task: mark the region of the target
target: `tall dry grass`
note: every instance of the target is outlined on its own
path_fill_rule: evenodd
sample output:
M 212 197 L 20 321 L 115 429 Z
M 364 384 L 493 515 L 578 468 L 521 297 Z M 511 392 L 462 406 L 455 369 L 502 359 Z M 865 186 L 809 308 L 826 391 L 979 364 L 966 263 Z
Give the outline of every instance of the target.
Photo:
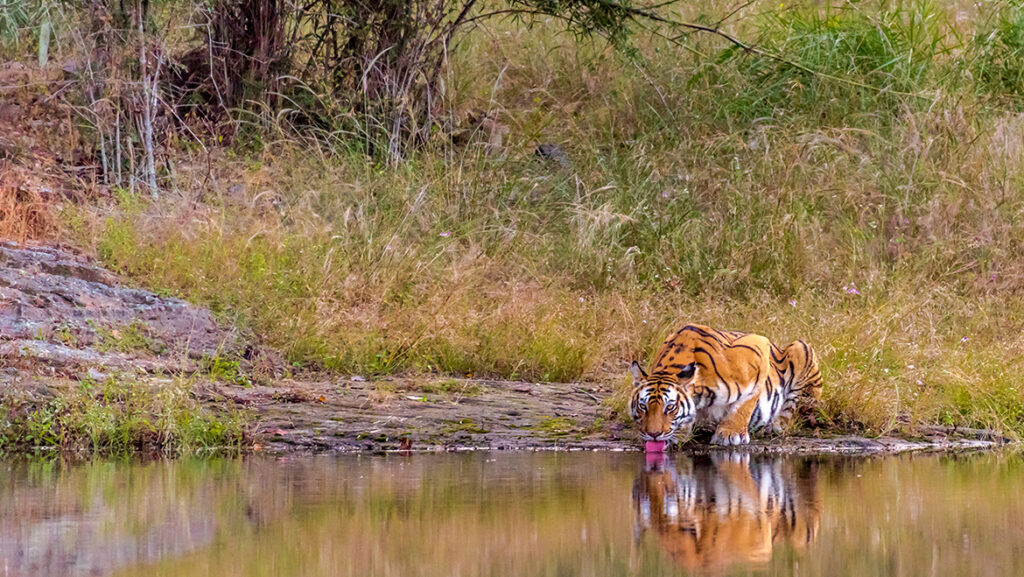
M 59 220 L 53 213 L 52 202 L 35 190 L 13 185 L 8 186 L 0 179 L 0 237 L 23 242 L 29 239 L 47 239 L 56 237 L 59 229 Z

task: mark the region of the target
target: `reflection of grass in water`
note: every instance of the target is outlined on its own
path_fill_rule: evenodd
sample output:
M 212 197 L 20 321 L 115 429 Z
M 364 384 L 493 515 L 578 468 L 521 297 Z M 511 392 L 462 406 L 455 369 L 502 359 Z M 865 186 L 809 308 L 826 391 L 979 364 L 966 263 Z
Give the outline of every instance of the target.
M 85 382 L 44 390 L 7 390 L 0 398 L 0 452 L 56 452 L 81 451 L 101 455 L 119 455 L 137 452 L 154 452 L 168 454 L 189 454 L 202 450 L 235 451 L 240 449 L 248 431 L 247 418 L 239 412 L 216 412 L 201 405 L 186 382 L 178 381 L 154 384 L 111 378 L 101 383 Z

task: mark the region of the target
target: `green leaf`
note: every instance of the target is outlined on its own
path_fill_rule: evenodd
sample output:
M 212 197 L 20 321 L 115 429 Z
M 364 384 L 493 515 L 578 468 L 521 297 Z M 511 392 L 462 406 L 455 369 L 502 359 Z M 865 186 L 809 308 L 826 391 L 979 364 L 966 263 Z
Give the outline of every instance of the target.
M 40 67 L 45 66 L 48 59 L 48 52 L 52 27 L 49 18 L 48 14 L 44 13 L 42 22 L 40 26 L 38 53 L 38 62 Z

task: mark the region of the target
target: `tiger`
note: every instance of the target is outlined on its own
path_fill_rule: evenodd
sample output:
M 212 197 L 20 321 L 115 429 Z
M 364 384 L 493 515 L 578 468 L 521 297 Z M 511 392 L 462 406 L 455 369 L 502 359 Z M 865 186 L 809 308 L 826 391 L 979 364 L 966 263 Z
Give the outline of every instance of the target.
M 647 531 L 653 530 L 661 548 L 676 563 L 688 571 L 724 572 L 734 565 L 763 566 L 771 560 L 774 548 L 785 545 L 795 551 L 804 551 L 816 541 L 820 529 L 823 505 L 817 482 L 817 462 L 737 454 L 715 453 L 709 456 L 678 459 L 676 463 L 663 456 L 642 468 L 634 483 L 633 500 L 635 518 L 634 537 L 639 542 Z
M 715 429 L 711 444 L 730 446 L 750 443 L 750 433 L 769 429 L 781 433 L 784 424 L 798 414 L 806 414 L 813 420 L 812 409 L 822 394 L 822 380 L 817 356 L 811 346 L 800 339 L 781 349 L 763 336 L 735 331 L 720 331 L 706 326 L 690 324 L 667 337 L 655 356 L 650 374 L 646 373 L 635 359 L 631 365 L 633 388 L 628 407 L 630 417 L 638 425 L 642 440 L 674 442 L 679 435 L 689 435 L 694 423 L 711 425 Z

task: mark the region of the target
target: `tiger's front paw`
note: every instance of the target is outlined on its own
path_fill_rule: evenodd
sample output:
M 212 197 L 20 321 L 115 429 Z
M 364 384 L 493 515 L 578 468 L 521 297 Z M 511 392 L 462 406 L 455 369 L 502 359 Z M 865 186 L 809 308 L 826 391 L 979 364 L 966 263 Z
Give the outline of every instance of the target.
M 725 431 L 721 429 L 716 431 L 711 440 L 712 445 L 730 446 L 748 444 L 750 440 L 750 436 L 748 431 L 733 432 Z

